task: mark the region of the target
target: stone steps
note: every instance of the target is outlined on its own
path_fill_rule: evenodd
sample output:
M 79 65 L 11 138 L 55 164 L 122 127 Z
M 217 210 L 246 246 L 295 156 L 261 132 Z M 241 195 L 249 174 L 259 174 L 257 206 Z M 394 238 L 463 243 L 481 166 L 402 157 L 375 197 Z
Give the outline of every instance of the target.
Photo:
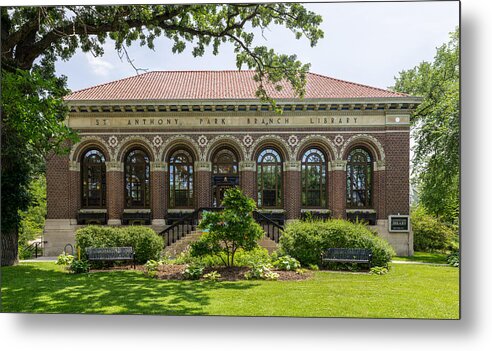
M 198 240 L 202 234 L 202 231 L 193 231 L 192 233 L 187 235 L 183 238 L 168 246 L 164 249 L 165 254 L 171 257 L 175 257 L 187 249 L 190 244 Z
M 164 252 L 169 256 L 173 258 L 186 250 L 191 243 L 197 241 L 203 233 L 200 231 L 195 231 L 190 234 L 172 244 L 164 249 Z M 265 236 L 259 240 L 258 244 L 262 247 L 266 248 L 270 254 L 277 249 L 277 243 Z

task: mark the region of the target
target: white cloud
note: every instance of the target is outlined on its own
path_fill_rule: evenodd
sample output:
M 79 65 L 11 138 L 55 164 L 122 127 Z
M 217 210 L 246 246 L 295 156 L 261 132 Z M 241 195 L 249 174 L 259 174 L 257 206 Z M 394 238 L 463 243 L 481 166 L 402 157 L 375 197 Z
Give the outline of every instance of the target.
M 86 53 L 85 56 L 89 64 L 90 68 L 94 74 L 99 76 L 103 76 L 105 77 L 110 75 L 110 71 L 114 68 L 114 65 L 100 57 L 95 57 L 90 53 Z

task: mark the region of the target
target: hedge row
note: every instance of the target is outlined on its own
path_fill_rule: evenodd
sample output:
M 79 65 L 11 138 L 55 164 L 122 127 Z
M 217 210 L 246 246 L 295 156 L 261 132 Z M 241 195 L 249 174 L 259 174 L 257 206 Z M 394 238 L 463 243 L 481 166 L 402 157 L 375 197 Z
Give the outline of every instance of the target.
M 303 266 L 320 263 L 320 257 L 322 252 L 328 248 L 371 248 L 373 257 L 372 260 L 372 266 L 387 266 L 395 252 L 387 241 L 379 237 L 362 224 L 335 219 L 336 220 L 318 221 L 294 221 L 287 225 L 280 239 L 281 251 L 299 260 Z
M 159 259 L 164 246 L 163 240 L 155 231 L 150 228 L 139 226 L 118 227 L 102 226 L 97 226 L 91 225 L 80 229 L 76 233 L 76 244 L 81 250 L 81 258 L 87 258 L 85 250 L 89 247 L 96 247 L 100 248 L 107 247 L 133 247 L 135 254 L 135 261 L 139 264 L 143 264 L 149 260 L 157 260 Z

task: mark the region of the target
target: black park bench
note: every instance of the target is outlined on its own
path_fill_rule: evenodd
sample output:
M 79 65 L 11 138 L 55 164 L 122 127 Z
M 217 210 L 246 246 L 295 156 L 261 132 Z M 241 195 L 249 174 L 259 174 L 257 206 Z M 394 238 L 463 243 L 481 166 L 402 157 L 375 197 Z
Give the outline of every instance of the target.
M 134 251 L 132 247 L 118 247 L 98 248 L 90 247 L 86 249 L 86 253 L 88 257 L 88 261 L 110 261 L 131 260 L 133 263 L 133 268 L 135 268 Z
M 325 263 L 335 262 L 346 263 L 359 263 L 368 264 L 368 268 L 371 268 L 372 253 L 372 249 L 360 248 L 327 248 L 322 254 L 322 262 Z

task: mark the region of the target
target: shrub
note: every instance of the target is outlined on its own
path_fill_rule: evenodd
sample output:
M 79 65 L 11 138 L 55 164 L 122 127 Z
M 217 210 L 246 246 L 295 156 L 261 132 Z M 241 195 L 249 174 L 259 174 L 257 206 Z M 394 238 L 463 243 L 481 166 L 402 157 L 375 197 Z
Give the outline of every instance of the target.
M 246 279 L 256 279 L 273 280 L 277 280 L 279 276 L 278 273 L 272 272 L 271 269 L 273 267 L 269 264 L 257 264 L 252 266 L 250 271 L 246 272 L 244 276 L 245 276 Z
M 203 274 L 203 279 L 214 282 L 221 278 L 221 273 L 220 275 L 217 271 L 213 271 L 204 275 Z
M 381 267 L 375 266 L 377 267 L 372 267 L 370 270 L 370 274 L 377 275 L 384 275 L 388 273 L 388 268 L 386 267 Z
M 253 249 L 248 251 L 239 248 L 236 252 L 235 261 L 235 266 L 246 266 L 250 267 L 254 265 L 261 264 L 270 264 L 271 260 L 268 250 L 262 247 L 257 247 Z
M 70 266 L 74 259 L 74 256 L 72 255 L 67 254 L 64 252 L 58 256 L 56 264 L 58 265 L 69 266 Z
M 203 274 L 204 267 L 200 264 L 189 264 L 191 265 L 187 265 L 187 266 L 183 272 L 183 275 L 185 279 L 194 280 L 200 279 L 200 278 Z
M 158 260 L 164 245 L 162 238 L 155 233 L 152 229 L 146 227 L 138 226 L 119 227 L 99 226 L 91 225 L 80 229 L 76 233 L 76 244 L 81 250 L 81 257 L 87 259 L 85 249 L 89 247 L 133 247 L 135 254 L 135 262 L 141 265 L 149 260 Z
M 273 262 L 273 265 L 276 269 L 288 271 L 294 271 L 300 268 L 301 266 L 298 260 L 288 255 L 287 255 L 279 257 L 279 258 Z
M 454 251 L 450 254 L 447 256 L 447 260 L 448 264 L 454 267 L 459 267 L 460 264 L 460 260 L 459 251 L 455 250 L 457 251 Z
M 328 248 L 368 248 L 372 250 L 372 263 L 376 266 L 387 266 L 395 252 L 387 241 L 377 236 L 361 223 L 354 223 L 338 219 L 322 221 L 318 220 L 309 222 L 297 221 L 292 222 L 287 225 L 280 239 L 281 253 L 290 255 L 298 260 L 304 266 L 319 264 L 320 262 L 321 253 Z
M 457 241 L 457 236 L 452 229 L 442 222 L 436 217 L 427 213 L 424 207 L 418 207 L 412 210 L 411 220 L 414 236 L 414 250 L 428 252 L 437 251 L 446 251 L 457 247 L 455 241 Z
M 315 264 L 309 264 L 308 267 L 310 270 L 317 271 L 319 270 L 319 266 Z
M 70 265 L 68 270 L 75 274 L 86 273 L 89 271 L 89 263 L 85 260 L 73 260 Z
M 217 212 L 206 212 L 198 228 L 208 230 L 208 232 L 202 235 L 199 240 L 191 245 L 191 255 L 197 257 L 202 257 L 206 255 L 218 255 L 225 266 L 234 266 L 234 261 L 237 250 L 241 248 L 247 251 L 251 250 L 258 246 L 257 242 L 264 234 L 262 227 L 253 219 L 252 212 L 257 208 L 254 200 L 245 196 L 239 188 L 235 187 L 226 190 L 222 204 L 224 210 Z
M 134 248 L 135 254 L 135 262 L 142 264 L 149 260 L 159 260 L 164 244 L 163 240 L 155 231 L 150 228 L 141 226 L 130 226 L 120 228 L 124 233 L 125 240 L 121 246 L 130 246 Z
M 155 260 L 150 260 L 146 262 L 144 266 L 145 270 L 144 269 L 144 274 L 150 277 L 154 277 L 157 273 L 158 267 L 159 269 L 160 262 Z

